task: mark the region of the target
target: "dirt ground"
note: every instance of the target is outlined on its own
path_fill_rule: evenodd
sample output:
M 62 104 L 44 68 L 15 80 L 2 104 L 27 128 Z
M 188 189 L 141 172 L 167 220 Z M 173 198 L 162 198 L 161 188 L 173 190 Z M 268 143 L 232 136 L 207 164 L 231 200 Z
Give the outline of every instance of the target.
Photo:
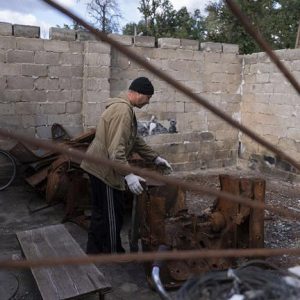
M 34 212 L 32 211 L 45 205 L 44 198 L 26 184 L 21 179 L 17 179 L 12 186 L 5 190 L 0 192 L 0 259 L 20 259 L 22 255 L 15 233 L 19 231 L 60 223 L 64 215 L 63 204 L 54 206 Z M 264 175 L 259 172 L 246 168 L 235 167 L 190 174 L 174 174 L 177 176 L 194 182 L 200 185 L 219 189 L 219 174 L 230 174 L 251 177 L 263 177 L 266 181 L 266 204 L 281 205 L 300 213 L 300 183 L 287 180 L 271 174 Z M 114 264 L 98 266 L 112 285 L 113 291 L 106 296 L 108 300 L 113 299 L 159 299 L 158 295 L 150 289 L 146 281 L 143 265 L 134 263 Z M 295 220 L 289 220 L 265 211 L 265 248 L 286 247 L 300 247 L 300 222 Z M 30 270 L 0 270 L 0 299 L 25 299 L 30 300 L 41 299 L 39 292 Z M 199 193 L 187 192 L 186 199 L 189 210 L 194 213 L 202 211 L 214 202 L 214 197 Z M 83 249 L 85 249 L 87 234 L 85 230 L 73 223 L 69 222 L 64 224 Z M 300 257 L 281 256 L 283 257 L 269 258 L 267 260 L 283 268 L 300 265 Z M 124 246 L 129 252 L 127 236 L 130 220 L 130 213 L 126 218 L 122 238 Z

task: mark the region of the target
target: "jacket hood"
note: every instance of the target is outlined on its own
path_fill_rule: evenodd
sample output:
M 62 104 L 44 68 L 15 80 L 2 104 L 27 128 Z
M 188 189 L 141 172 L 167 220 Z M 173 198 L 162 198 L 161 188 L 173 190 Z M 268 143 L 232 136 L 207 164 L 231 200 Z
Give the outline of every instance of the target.
M 132 109 L 133 107 L 133 106 L 128 99 L 127 94 L 128 93 L 122 92 L 118 97 L 112 98 L 109 99 L 106 105 L 106 109 L 107 108 L 113 104 L 118 103 L 125 103 L 131 107 Z

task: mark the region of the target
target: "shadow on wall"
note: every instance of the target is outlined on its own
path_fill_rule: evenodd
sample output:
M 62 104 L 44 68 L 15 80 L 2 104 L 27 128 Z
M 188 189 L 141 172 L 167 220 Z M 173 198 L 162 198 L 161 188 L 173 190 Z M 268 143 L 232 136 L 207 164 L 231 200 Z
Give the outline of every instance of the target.
M 137 123 L 138 129 L 138 135 L 143 136 L 153 135 L 158 134 L 173 133 L 177 133 L 176 123 L 177 125 L 177 123 L 175 119 L 169 119 L 166 121 L 158 122 L 157 117 L 153 115 L 150 120 L 151 121 L 138 121 Z M 167 122 L 170 124 L 163 124 L 161 123 L 165 123 Z

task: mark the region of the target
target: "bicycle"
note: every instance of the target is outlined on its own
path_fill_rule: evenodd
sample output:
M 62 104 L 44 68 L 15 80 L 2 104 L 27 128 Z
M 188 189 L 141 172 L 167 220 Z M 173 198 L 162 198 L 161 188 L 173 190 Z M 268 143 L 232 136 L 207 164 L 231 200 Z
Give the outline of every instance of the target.
M 17 168 L 16 162 L 13 156 L 8 152 L 0 149 L 0 191 L 4 190 L 5 189 L 9 186 L 10 186 L 16 176 L 16 172 Z

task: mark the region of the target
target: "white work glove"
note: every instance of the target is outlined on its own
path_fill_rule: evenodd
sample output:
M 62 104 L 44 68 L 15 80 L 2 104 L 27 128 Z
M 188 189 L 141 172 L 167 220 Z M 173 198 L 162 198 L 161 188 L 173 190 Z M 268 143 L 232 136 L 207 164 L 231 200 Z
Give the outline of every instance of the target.
M 168 161 L 164 159 L 159 156 L 154 160 L 154 164 L 157 165 L 162 166 L 168 169 L 168 170 L 170 174 L 173 170 L 171 166 Z
M 141 182 L 145 182 L 147 181 L 143 178 L 132 173 L 126 176 L 125 175 L 125 179 L 129 188 L 131 192 L 137 195 L 141 194 L 143 192 L 143 188 L 141 184 L 140 185 L 140 180 Z

